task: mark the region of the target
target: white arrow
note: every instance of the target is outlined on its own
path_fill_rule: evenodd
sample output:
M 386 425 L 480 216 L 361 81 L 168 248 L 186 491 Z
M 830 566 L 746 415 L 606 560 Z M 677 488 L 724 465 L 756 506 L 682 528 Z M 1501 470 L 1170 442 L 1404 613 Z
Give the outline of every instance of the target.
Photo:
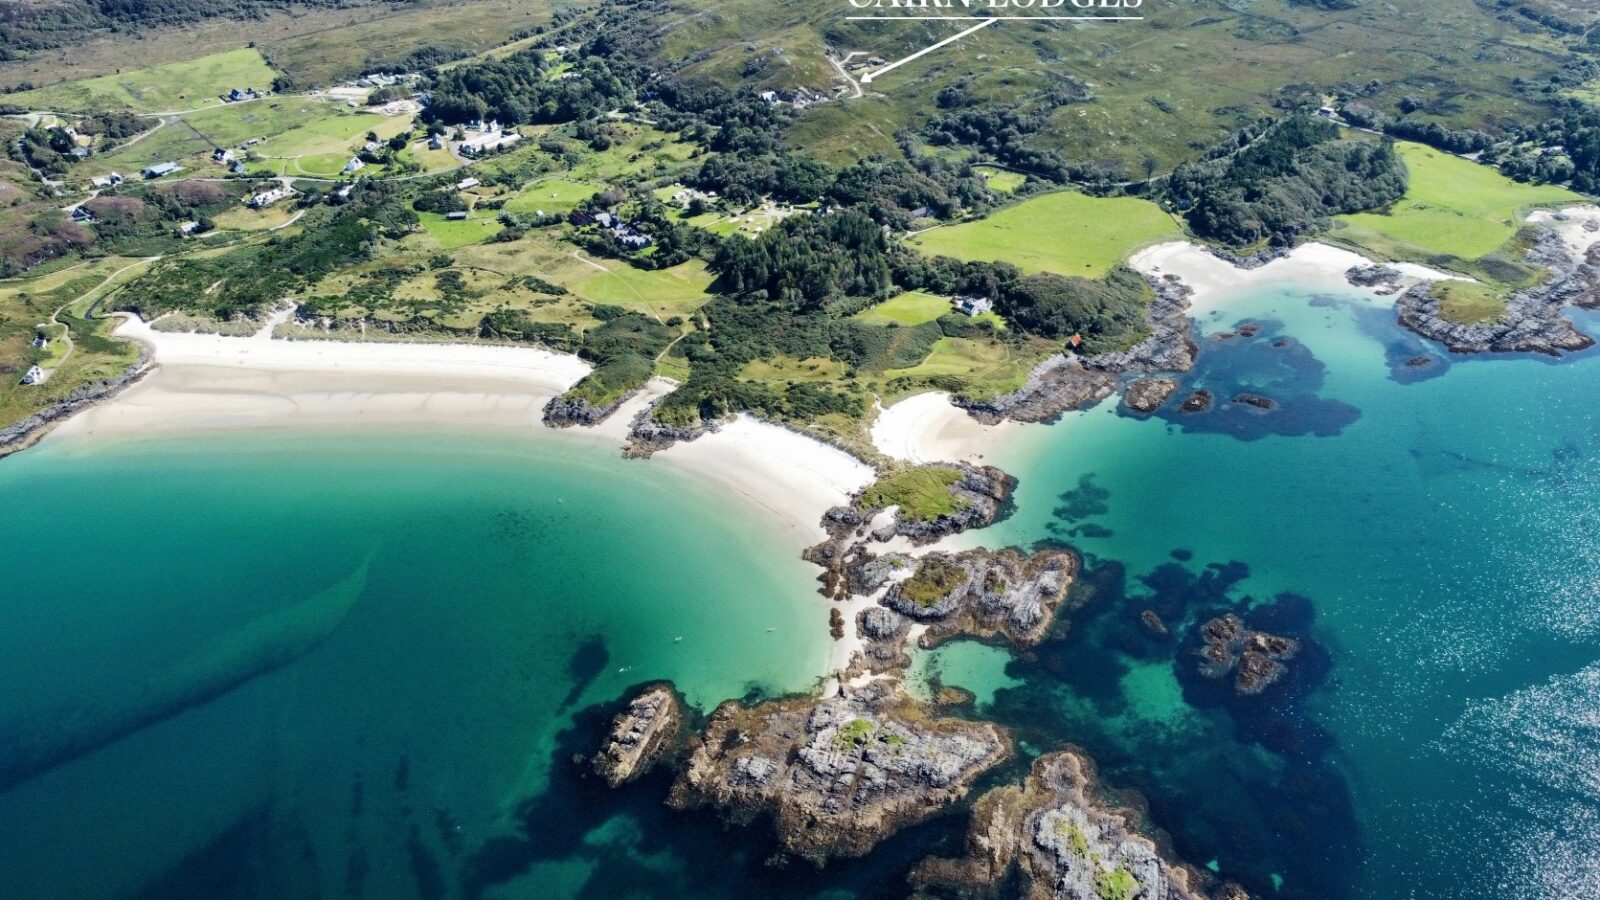
M 923 49 L 904 58 L 889 64 L 875 72 L 865 73 L 859 80 L 863 83 L 869 83 L 878 77 L 898 67 L 982 29 L 998 22 L 998 18 L 991 18 L 983 21 L 981 23 L 942 40 L 933 45 Z

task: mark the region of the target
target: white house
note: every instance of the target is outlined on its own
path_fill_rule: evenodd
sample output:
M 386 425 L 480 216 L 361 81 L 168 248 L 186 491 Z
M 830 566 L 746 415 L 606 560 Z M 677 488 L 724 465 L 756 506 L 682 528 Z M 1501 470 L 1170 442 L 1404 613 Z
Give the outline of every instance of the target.
M 153 179 L 162 177 L 176 172 L 180 170 L 180 166 L 175 162 L 165 162 L 147 167 L 142 170 L 142 176 L 147 179 Z
M 475 177 L 468 177 L 456 183 L 454 187 L 458 190 L 466 190 L 480 185 L 480 180 Z
M 32 343 L 32 347 L 39 349 L 44 349 L 48 347 L 49 340 L 43 333 L 39 333 Z
M 969 316 L 976 316 L 993 311 L 993 303 L 988 297 L 962 296 L 954 299 L 954 305 L 957 310 Z
M 341 174 L 351 174 L 365 167 L 366 164 L 358 157 L 352 157 L 341 170 Z
M 463 140 L 458 147 L 460 153 L 469 156 L 475 156 L 509 147 L 521 140 L 521 135 L 514 132 L 486 131 Z
M 46 380 L 47 376 L 45 372 L 37 365 L 33 365 L 28 369 L 23 378 L 21 383 L 24 385 L 34 385 L 41 384 Z
M 258 209 L 265 208 L 290 196 L 295 193 L 291 188 L 279 186 L 252 196 L 246 202 L 248 206 Z

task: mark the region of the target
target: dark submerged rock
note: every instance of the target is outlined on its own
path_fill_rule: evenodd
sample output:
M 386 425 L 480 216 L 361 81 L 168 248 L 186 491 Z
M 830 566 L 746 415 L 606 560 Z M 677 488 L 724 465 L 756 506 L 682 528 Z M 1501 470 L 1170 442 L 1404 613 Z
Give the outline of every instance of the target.
M 1300 648 L 1299 642 L 1292 639 L 1249 629 L 1239 616 L 1230 613 L 1204 623 L 1199 630 L 1204 644 L 1198 652 L 1200 673 L 1208 678 L 1221 679 L 1233 672 L 1235 691 L 1241 695 L 1250 696 L 1258 694 L 1283 677 L 1288 670 L 1285 664 L 1297 654 Z

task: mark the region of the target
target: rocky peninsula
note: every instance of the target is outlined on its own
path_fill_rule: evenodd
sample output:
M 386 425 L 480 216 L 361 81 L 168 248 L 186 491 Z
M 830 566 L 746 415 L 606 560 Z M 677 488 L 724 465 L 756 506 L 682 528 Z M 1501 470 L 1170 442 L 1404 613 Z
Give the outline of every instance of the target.
M 1065 600 L 1078 569 L 1077 557 L 1065 551 L 1047 550 L 1028 556 L 1009 549 L 995 552 L 977 550 L 960 553 L 935 552 L 923 557 L 910 577 L 891 585 L 882 601 L 883 606 L 907 618 L 927 625 L 918 642 L 929 649 L 954 637 L 1003 638 L 1020 647 L 1034 646 L 1044 639 L 1055 613 Z
M 721 810 L 729 821 L 743 825 L 770 813 L 778 840 L 787 852 L 820 864 L 830 857 L 861 857 L 897 829 L 926 820 L 967 795 L 976 778 L 1011 755 L 1011 739 L 994 724 L 933 717 L 926 706 L 907 696 L 896 681 L 878 680 L 833 697 L 774 700 L 751 707 L 729 701 L 716 710 L 673 786 L 669 802 L 678 809 L 709 807 Z
M 1593 249 L 1581 259 L 1575 257 L 1556 232 L 1545 227 L 1528 253 L 1528 262 L 1550 270 L 1550 276 L 1540 285 L 1511 294 L 1503 314 L 1492 320 L 1468 323 L 1449 320 L 1441 314 L 1442 301 L 1434 284 L 1417 284 L 1400 295 L 1396 304 L 1400 324 L 1421 336 L 1437 341 L 1453 352 L 1467 354 L 1490 352 L 1529 352 L 1557 356 L 1591 347 L 1593 339 L 1579 331 L 1562 312 L 1567 306 L 1593 307 L 1600 303 L 1600 266 Z
M 1132 810 L 1111 807 L 1101 801 L 1089 762 L 1075 751 L 1063 750 L 1038 757 L 1023 784 L 1000 787 L 986 794 L 975 803 L 963 858 L 925 860 L 910 876 L 918 897 L 944 896 L 953 891 L 962 896 L 1040 900 L 1241 900 L 1248 896 L 1236 886 L 1226 884 L 1212 893 L 1202 889 L 1206 879 L 1197 870 L 1169 860 L 1138 828 L 1141 817 Z

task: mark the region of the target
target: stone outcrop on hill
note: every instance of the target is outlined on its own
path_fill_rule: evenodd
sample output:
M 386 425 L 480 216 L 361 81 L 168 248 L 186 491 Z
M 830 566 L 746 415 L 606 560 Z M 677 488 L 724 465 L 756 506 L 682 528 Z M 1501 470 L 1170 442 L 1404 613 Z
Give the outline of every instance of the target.
M 675 783 L 670 801 L 676 808 L 712 807 L 721 810 L 729 821 L 743 825 L 770 813 L 779 842 L 790 853 L 819 863 L 831 857 L 860 857 L 898 829 L 921 822 L 965 796 L 976 778 L 1010 756 L 1009 737 L 994 724 L 930 717 L 926 707 L 906 695 L 894 681 L 875 681 L 848 693 L 825 699 L 806 698 L 769 701 L 750 708 L 733 701 L 718 708 Z

